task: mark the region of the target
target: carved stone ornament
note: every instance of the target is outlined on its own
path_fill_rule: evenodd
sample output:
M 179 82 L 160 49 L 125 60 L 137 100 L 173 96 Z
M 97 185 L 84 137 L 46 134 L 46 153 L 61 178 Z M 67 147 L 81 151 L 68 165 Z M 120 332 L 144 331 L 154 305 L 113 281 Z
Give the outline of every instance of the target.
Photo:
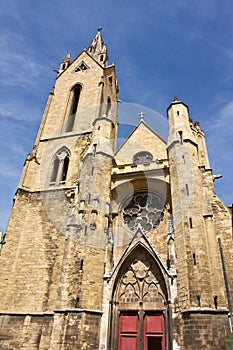
M 76 73 L 85 71 L 85 70 L 89 69 L 89 67 L 83 60 L 72 72 L 72 73 Z

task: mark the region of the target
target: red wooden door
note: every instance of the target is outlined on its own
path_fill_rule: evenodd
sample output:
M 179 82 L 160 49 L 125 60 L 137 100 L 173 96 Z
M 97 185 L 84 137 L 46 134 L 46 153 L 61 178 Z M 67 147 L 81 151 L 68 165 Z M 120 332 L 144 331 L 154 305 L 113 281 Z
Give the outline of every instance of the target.
M 165 332 L 164 319 L 163 315 L 146 315 L 144 321 L 144 350 L 165 350 Z
M 121 350 L 138 350 L 139 346 L 139 322 L 138 315 L 136 314 L 122 314 L 121 316 L 120 314 L 119 325 L 119 340 L 118 349 Z
M 164 319 L 163 315 L 147 314 L 143 320 L 144 324 L 143 326 L 144 332 L 144 344 L 143 346 L 144 350 L 165 350 L 165 330 Z M 125 314 L 120 314 L 119 326 L 118 350 L 139 350 L 139 319 L 137 314 Z

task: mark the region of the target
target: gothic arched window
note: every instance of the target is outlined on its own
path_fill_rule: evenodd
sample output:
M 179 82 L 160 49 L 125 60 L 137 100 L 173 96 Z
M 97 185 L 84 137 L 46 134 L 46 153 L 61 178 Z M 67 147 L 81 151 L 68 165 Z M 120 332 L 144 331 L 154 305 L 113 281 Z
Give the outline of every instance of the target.
M 69 132 L 73 130 L 74 124 L 78 106 L 79 101 L 80 97 L 81 90 L 82 88 L 80 84 L 76 84 L 71 91 L 71 101 L 70 106 L 69 113 L 66 125 L 66 132 Z
M 134 155 L 133 159 L 133 163 L 140 163 L 149 162 L 153 160 L 153 158 L 152 154 L 146 151 L 142 151 L 144 152 L 138 152 L 138 153 Z
M 55 185 L 64 184 L 66 180 L 69 164 L 69 156 L 70 156 L 68 151 L 66 148 L 62 148 L 62 149 L 58 151 L 54 157 L 53 164 L 52 162 L 52 167 L 50 179 L 50 185 Z

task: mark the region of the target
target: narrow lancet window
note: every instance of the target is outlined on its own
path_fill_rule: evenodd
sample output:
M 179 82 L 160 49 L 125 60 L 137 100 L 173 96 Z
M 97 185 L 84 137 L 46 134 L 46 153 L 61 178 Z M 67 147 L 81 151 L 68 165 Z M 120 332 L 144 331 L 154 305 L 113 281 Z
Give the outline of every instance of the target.
M 50 182 L 53 183 L 55 183 L 57 178 L 59 166 L 60 162 L 58 158 L 59 157 L 56 157 L 53 163 L 53 168 Z
M 93 156 L 95 157 L 96 156 L 97 144 L 93 144 Z
M 109 82 L 109 84 L 112 88 L 113 84 L 113 77 L 111 76 L 109 76 L 108 80 Z
M 84 260 L 82 258 L 80 261 L 80 272 L 83 271 L 83 264 Z
M 197 265 L 196 254 L 194 252 L 193 257 L 193 265 L 196 266 Z
M 77 111 L 79 101 L 81 90 L 81 85 L 78 84 L 72 89 L 71 94 L 71 102 L 69 115 L 67 121 L 66 128 L 66 132 L 68 132 L 72 131 L 74 127 L 75 119 Z
M 214 304 L 216 311 L 218 308 L 218 297 L 216 294 L 214 297 Z
M 189 218 L 189 226 L 191 230 L 193 227 L 192 218 Z
M 69 163 L 69 159 L 68 155 L 67 155 L 64 160 L 63 163 L 62 171 L 61 182 L 65 182 L 66 180 L 67 174 Z
M 109 114 L 111 107 L 111 101 L 110 97 L 108 97 L 107 102 L 106 115 L 109 116 Z
M 180 139 L 180 143 L 183 144 L 183 132 L 182 131 L 178 131 Z

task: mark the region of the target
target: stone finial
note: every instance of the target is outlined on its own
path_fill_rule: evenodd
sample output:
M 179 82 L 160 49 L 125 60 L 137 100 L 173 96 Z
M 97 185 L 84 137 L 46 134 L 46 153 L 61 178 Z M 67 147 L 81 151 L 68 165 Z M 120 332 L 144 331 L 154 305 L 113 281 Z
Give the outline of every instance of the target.
M 55 69 L 54 68 L 54 73 L 55 71 L 58 75 L 60 74 L 70 65 L 71 53 L 68 53 L 65 57 L 61 62 L 59 70 Z
M 173 99 L 174 102 L 179 101 L 178 97 L 176 96 L 174 96 L 174 101 Z
M 138 230 L 144 233 L 145 233 L 145 231 L 142 226 L 142 222 L 143 220 L 141 215 L 140 213 L 137 215 L 135 228 L 134 232 L 137 233 Z
M 196 130 L 200 131 L 200 125 L 199 121 L 195 121 L 194 126 Z
M 70 63 L 71 55 L 71 53 L 68 53 L 62 61 L 62 63 L 68 62 L 69 63 Z

